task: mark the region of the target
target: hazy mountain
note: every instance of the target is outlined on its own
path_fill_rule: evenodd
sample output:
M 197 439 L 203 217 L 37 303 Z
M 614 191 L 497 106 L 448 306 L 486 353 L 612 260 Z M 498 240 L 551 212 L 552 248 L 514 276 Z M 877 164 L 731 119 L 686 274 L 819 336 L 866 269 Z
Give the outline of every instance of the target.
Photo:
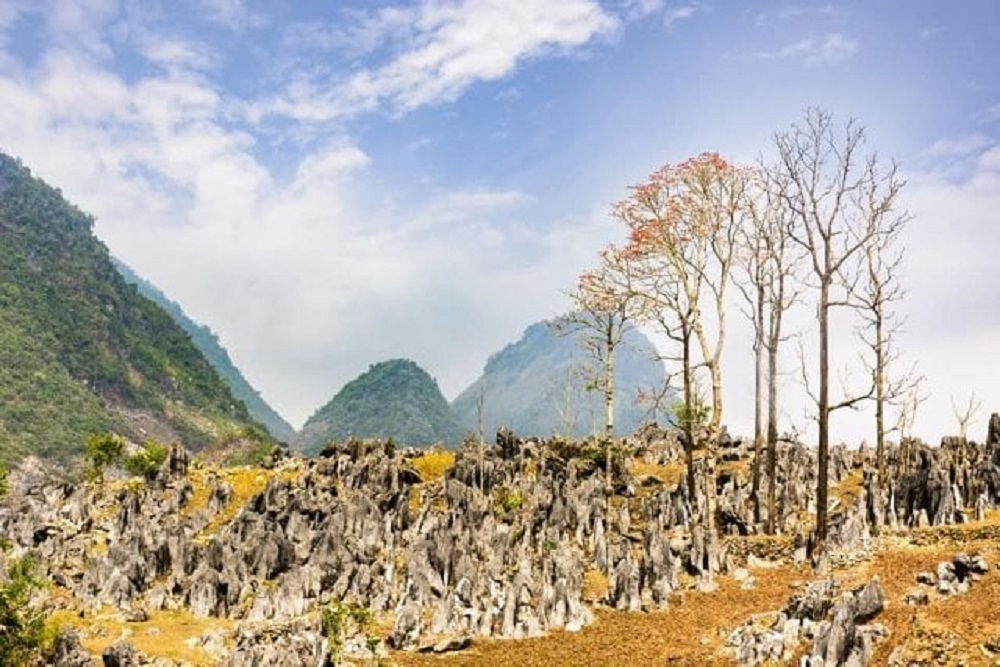
M 598 391 L 586 391 L 593 362 L 579 346 L 575 335 L 559 336 L 551 330 L 548 322 L 539 322 L 528 327 L 520 339 L 489 358 L 481 376 L 452 402 L 452 406 L 461 426 L 467 431 L 478 432 L 481 402 L 484 434 L 489 440 L 499 426 L 506 425 L 519 435 L 535 435 L 544 437 L 571 432 L 574 437 L 587 436 L 603 429 L 603 395 Z M 648 410 L 638 405 L 636 399 L 639 388 L 648 389 L 662 385 L 664 378 L 663 365 L 655 359 L 655 348 L 645 335 L 633 328 L 627 331 L 623 343 L 616 352 L 615 432 L 622 435 L 632 432 L 648 419 Z
M 402 445 L 426 446 L 440 441 L 453 446 L 458 443 L 462 434 L 453 414 L 434 379 L 413 361 L 402 359 L 395 359 L 372 365 L 369 370 L 344 386 L 331 401 L 317 411 L 306 423 L 294 443 L 295 447 L 307 453 L 317 453 L 328 441 L 338 442 L 350 436 L 389 438 Z
M 224 435 L 256 425 L 184 331 L 164 311 L 128 285 L 115 268 L 105 246 L 92 235 L 93 219 L 63 199 L 60 192 L 36 178 L 17 160 L 0 153 L 0 443 L 0 459 L 13 460 L 30 453 L 66 458 L 82 451 L 87 436 L 111 428 L 136 438 L 180 439 L 195 450 Z
M 129 284 L 135 285 L 140 294 L 154 302 L 170 315 L 177 324 L 190 336 L 192 341 L 228 385 L 235 398 L 243 401 L 252 417 L 263 424 L 275 439 L 290 443 L 295 434 L 294 430 L 260 395 L 249 383 L 232 361 L 216 335 L 209 327 L 196 323 L 188 317 L 177 303 L 171 300 L 153 284 L 139 276 L 128 266 L 117 260 L 113 260 L 119 271 Z

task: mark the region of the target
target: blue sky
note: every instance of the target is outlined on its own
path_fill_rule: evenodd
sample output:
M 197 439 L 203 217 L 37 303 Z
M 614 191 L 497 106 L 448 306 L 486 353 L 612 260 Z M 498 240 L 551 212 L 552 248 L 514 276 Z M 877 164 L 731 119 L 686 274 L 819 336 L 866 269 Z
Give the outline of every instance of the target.
M 659 166 L 710 149 L 741 161 L 769 153 L 769 139 L 815 104 L 867 126 L 870 148 L 899 161 L 907 177 L 906 204 L 915 217 L 908 232 L 907 351 L 928 377 L 929 398 L 917 422 L 931 440 L 954 425 L 950 398 L 962 403 L 974 391 L 988 409 L 1000 409 L 998 338 L 1000 323 L 992 248 L 1000 247 L 1000 58 L 1000 5 L 994 2 L 669 2 L 662 0 L 413 0 L 409 2 L 258 2 L 247 0 L 3 0 L 0 11 L 0 149 L 15 155 L 98 219 L 96 231 L 112 251 L 214 329 L 261 394 L 297 426 L 347 381 L 374 362 L 399 355 L 413 358 L 435 375 L 450 399 L 477 376 L 490 353 L 517 338 L 527 324 L 565 309 L 565 292 L 602 246 L 621 237 L 608 212 L 629 186 Z M 744 432 L 750 403 L 746 340 L 737 326 L 727 352 L 728 421 Z M 810 433 L 791 378 L 786 427 Z M 865 437 L 866 420 L 843 424 L 843 438 Z M 850 322 L 843 322 L 844 356 L 849 359 Z

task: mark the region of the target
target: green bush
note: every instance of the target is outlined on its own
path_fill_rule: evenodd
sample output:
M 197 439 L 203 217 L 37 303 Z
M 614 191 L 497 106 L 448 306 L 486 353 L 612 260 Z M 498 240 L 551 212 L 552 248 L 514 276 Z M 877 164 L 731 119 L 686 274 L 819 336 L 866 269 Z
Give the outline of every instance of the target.
M 54 636 L 46 627 L 44 614 L 30 605 L 31 597 L 34 591 L 42 586 L 42 582 L 36 575 L 36 563 L 31 557 L 14 560 L 8 568 L 9 582 L 0 585 L 0 667 L 4 667 L 36 663 L 52 651 Z
M 89 437 L 86 444 L 86 455 L 91 464 L 94 476 L 102 479 L 104 470 L 107 466 L 116 462 L 121 458 L 124 448 L 125 441 L 120 435 L 110 433 L 96 434 Z
M 125 458 L 123 465 L 126 471 L 133 475 L 142 477 L 148 480 L 153 479 L 169 455 L 169 448 L 165 445 L 154 440 L 147 440 L 139 451 Z
M 496 502 L 499 509 L 505 514 L 519 510 L 522 506 L 524 500 L 522 495 L 518 489 L 501 488 L 498 493 Z
M 373 612 L 369 609 L 358 604 L 339 602 L 332 603 L 323 609 L 321 620 L 322 632 L 327 638 L 329 650 L 329 665 L 341 665 L 341 658 L 347 639 L 355 634 L 365 633 L 366 646 L 372 655 L 373 661 L 377 659 L 376 653 L 381 640 L 375 635 L 368 633 L 369 628 L 374 618 Z
M 0 462 L 0 497 L 6 495 L 8 488 L 8 469 Z

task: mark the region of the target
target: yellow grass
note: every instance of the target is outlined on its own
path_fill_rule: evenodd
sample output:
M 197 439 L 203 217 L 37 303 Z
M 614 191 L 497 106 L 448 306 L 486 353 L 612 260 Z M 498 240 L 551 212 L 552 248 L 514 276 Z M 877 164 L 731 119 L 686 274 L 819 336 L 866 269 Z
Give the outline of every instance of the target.
M 647 463 L 641 460 L 635 460 L 632 464 L 632 476 L 639 478 L 652 475 L 668 486 L 676 486 L 683 479 L 686 469 L 685 463 L 679 460 L 670 462 L 665 464 L 659 464 Z
M 438 480 L 446 474 L 455 464 L 455 453 L 451 451 L 439 450 L 429 450 L 414 458 L 411 462 L 411 464 L 425 482 Z
M 582 599 L 587 602 L 595 602 L 603 599 L 607 596 L 609 585 L 607 576 L 601 571 L 595 568 L 591 568 L 584 573 L 581 594 Z
M 862 469 L 854 469 L 838 483 L 830 488 L 829 496 L 832 498 L 840 498 L 842 507 L 848 507 L 854 505 L 864 492 L 863 473 Z
M 200 646 L 199 638 L 207 631 L 221 632 L 229 640 L 235 627 L 235 622 L 225 619 L 197 617 L 186 611 L 159 611 L 150 613 L 149 621 L 134 623 L 125 623 L 117 611 L 100 610 L 95 613 L 88 613 L 83 619 L 68 611 L 55 612 L 50 619 L 51 624 L 73 627 L 80 636 L 83 647 L 94 656 L 99 665 L 101 652 L 122 638 L 126 640 L 149 657 L 162 657 L 177 661 L 184 661 L 195 667 L 207 667 L 218 664 L 218 660 Z
M 249 466 L 237 466 L 229 468 L 223 468 L 215 471 L 217 482 L 226 482 L 232 489 L 232 496 L 229 503 L 216 515 L 195 538 L 199 540 L 209 540 L 221 528 L 232 521 L 238 513 L 255 495 L 264 491 L 269 481 L 274 478 L 283 479 L 291 481 L 296 479 L 300 471 L 295 468 L 276 470 L 270 470 Z M 206 506 L 214 485 L 208 482 L 209 471 L 204 470 L 193 470 L 188 473 L 195 491 L 184 512 L 189 515 Z

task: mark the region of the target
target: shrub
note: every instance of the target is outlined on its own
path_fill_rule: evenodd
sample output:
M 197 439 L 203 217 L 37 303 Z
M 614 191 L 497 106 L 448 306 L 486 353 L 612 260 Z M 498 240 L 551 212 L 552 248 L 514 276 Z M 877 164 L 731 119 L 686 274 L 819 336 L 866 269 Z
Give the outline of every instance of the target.
M 0 462 L 0 497 L 6 495 L 8 488 L 8 469 Z
M 503 488 L 499 490 L 497 497 L 497 506 L 505 514 L 519 510 L 523 504 L 523 497 L 518 489 Z
M 126 458 L 123 464 L 126 471 L 133 475 L 140 476 L 148 480 L 153 479 L 169 455 L 169 448 L 165 445 L 154 440 L 147 440 L 140 450 Z
M 117 434 L 108 432 L 103 434 L 96 434 L 89 437 L 86 444 L 86 455 L 90 462 L 94 476 L 98 478 L 102 478 L 106 466 L 118 461 L 122 455 L 125 442 L 123 438 Z
M 31 595 L 43 584 L 35 574 L 36 564 L 32 558 L 25 557 L 13 561 L 8 569 L 9 581 L 0 586 L 0 660 L 1 667 L 36 663 L 47 654 L 51 652 L 54 636 L 46 627 L 44 614 L 31 606 Z
M 333 665 L 339 665 L 346 642 L 349 637 L 358 634 L 365 633 L 365 647 L 371 652 L 374 660 L 380 641 L 379 637 L 367 632 L 374 618 L 373 612 L 369 609 L 357 604 L 338 602 L 334 602 L 322 610 L 321 624 L 323 633 L 327 638 L 330 656 L 329 662 Z

